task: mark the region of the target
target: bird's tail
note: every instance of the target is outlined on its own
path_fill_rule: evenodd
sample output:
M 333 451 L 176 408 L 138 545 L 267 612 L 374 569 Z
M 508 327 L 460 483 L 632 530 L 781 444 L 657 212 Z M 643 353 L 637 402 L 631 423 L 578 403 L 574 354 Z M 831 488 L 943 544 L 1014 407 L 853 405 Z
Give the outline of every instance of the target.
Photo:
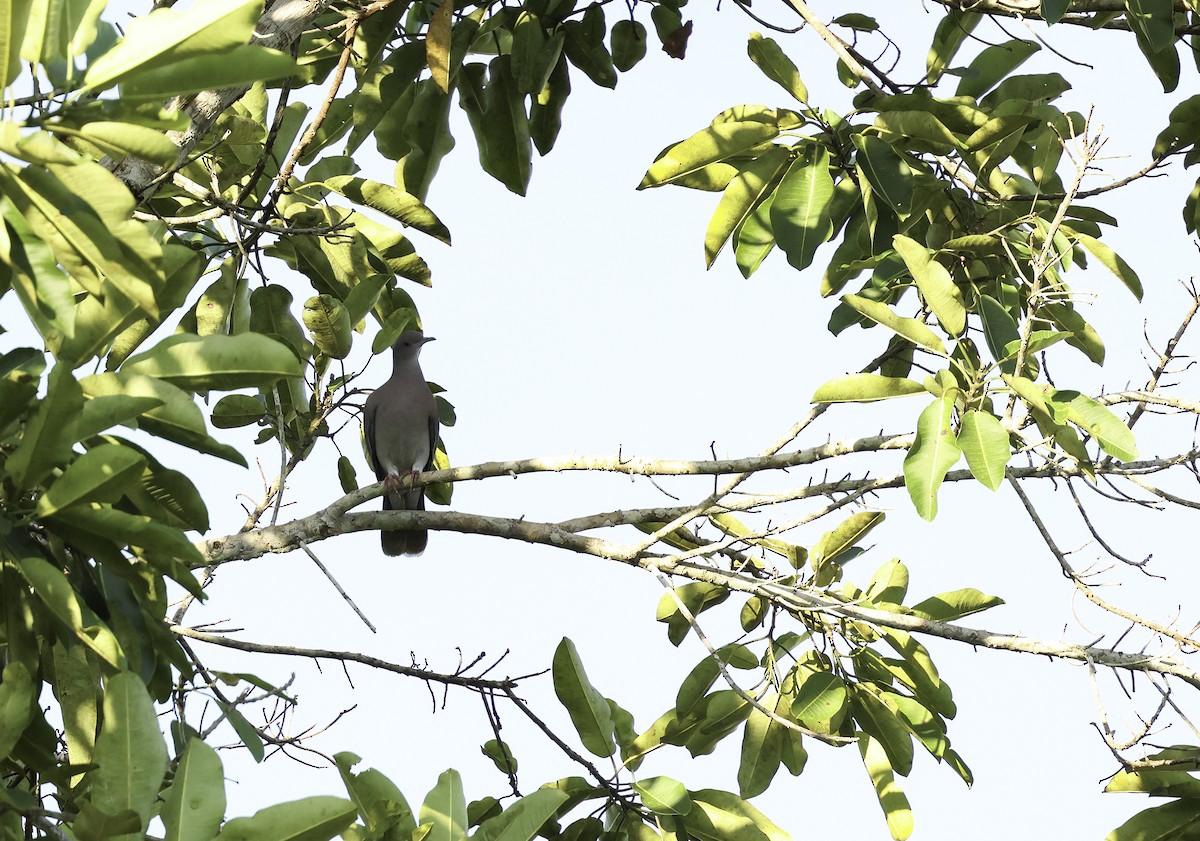
M 428 531 L 424 529 L 397 529 L 380 531 L 383 552 L 390 557 L 419 555 L 425 550 L 428 540 Z M 421 488 L 407 493 L 397 494 L 388 494 L 383 497 L 383 510 L 424 510 L 424 494 Z

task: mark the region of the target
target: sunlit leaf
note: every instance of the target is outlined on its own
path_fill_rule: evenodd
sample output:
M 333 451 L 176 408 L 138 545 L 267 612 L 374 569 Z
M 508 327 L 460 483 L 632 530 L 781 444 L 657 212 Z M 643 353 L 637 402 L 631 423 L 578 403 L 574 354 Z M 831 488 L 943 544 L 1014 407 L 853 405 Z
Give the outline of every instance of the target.
M 991 413 L 975 409 L 963 413 L 956 442 L 962 450 L 972 474 L 979 482 L 993 491 L 997 489 L 1003 481 L 1006 467 L 1011 452 L 1008 434 L 999 421 Z
M 585 748 L 595 755 L 602 757 L 612 756 L 615 751 L 614 726 L 610 708 L 606 700 L 591 684 L 572 641 L 564 637 L 557 648 L 552 663 L 553 681 L 557 697 L 567 710 Z
M 954 397 L 949 395 L 936 400 L 923 410 L 918 420 L 916 438 L 904 461 L 905 485 L 918 512 L 925 520 L 933 520 L 937 512 L 937 493 L 947 472 L 960 459 L 961 451 L 956 441 L 950 422 L 954 407 Z

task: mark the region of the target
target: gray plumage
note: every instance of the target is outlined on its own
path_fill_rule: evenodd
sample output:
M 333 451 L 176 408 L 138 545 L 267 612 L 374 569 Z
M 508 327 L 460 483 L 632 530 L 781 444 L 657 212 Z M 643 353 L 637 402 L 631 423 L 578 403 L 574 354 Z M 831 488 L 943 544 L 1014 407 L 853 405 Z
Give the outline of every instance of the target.
M 363 429 L 367 454 L 377 479 L 385 482 L 389 491 L 383 498 L 383 510 L 424 510 L 424 489 L 401 490 L 401 479 L 432 468 L 439 432 L 437 404 L 423 376 L 418 359 L 422 346 L 433 339 L 413 330 L 401 335 L 393 346 L 393 371 L 391 377 L 368 397 L 364 406 Z M 381 530 L 381 544 L 387 556 L 418 555 L 425 549 L 428 537 L 426 529 Z

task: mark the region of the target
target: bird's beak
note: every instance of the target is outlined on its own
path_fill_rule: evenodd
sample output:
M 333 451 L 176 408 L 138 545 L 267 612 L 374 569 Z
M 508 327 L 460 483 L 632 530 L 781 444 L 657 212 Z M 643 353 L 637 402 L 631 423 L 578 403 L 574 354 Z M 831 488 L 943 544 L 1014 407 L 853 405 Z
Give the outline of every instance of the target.
M 437 340 L 436 339 L 436 337 L 423 337 L 422 340 L 422 345 L 429 342 Z

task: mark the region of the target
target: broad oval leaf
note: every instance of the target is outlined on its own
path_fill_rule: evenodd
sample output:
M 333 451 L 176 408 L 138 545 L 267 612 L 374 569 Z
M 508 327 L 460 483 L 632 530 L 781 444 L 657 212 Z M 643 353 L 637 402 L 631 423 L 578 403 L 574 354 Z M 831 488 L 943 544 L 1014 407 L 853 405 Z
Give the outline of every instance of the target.
M 1066 404 L 1067 419 L 1074 423 L 1094 438 L 1106 453 L 1123 461 L 1131 461 L 1138 457 L 1136 442 L 1133 434 L 1123 421 L 1102 404 L 1076 391 L 1060 390 L 1053 393 L 1048 402 L 1055 404 Z
M 98 767 L 89 776 L 91 783 L 90 799 L 93 805 L 111 816 L 129 808 L 139 816 L 143 832 L 148 825 L 167 767 L 168 760 L 167 751 L 152 701 L 141 678 L 129 672 L 121 672 L 108 679 L 103 704 L 103 725 L 96 742 L 94 761 Z
M 615 751 L 614 724 L 610 708 L 606 700 L 590 683 L 573 642 L 568 638 L 564 637 L 557 648 L 552 661 L 553 683 L 557 697 L 567 710 L 585 748 L 595 755 L 602 757 L 612 756 Z
M 424 837 L 425 841 L 463 841 L 466 837 L 466 805 L 462 781 L 458 772 L 453 769 L 448 769 L 439 775 L 436 785 L 427 795 L 419 809 L 418 826 L 431 826 Z
M 640 780 L 633 783 L 634 788 L 639 794 L 644 805 L 657 815 L 668 816 L 686 815 L 691 811 L 693 804 L 683 783 L 667 776 L 657 776 Z
M 91 501 L 111 502 L 119 498 L 127 485 L 139 478 L 146 463 L 145 459 L 133 449 L 114 443 L 97 446 L 75 459 L 38 500 L 35 512 L 39 518 L 47 517 L 73 504 Z
M 834 231 L 829 209 L 834 196 L 834 181 L 829 171 L 830 153 L 823 145 L 813 150 L 807 150 L 794 160 L 773 194 L 770 210 L 770 223 L 776 243 L 785 252 L 790 265 L 799 270 L 809 268 L 819 246 L 828 240 Z
M 869 181 L 875 196 L 882 198 L 891 212 L 900 220 L 906 219 L 911 211 L 915 178 L 907 162 L 885 141 L 874 135 L 858 134 L 853 136 L 853 143 L 858 151 L 856 162 Z
M 209 841 L 214 838 L 224 818 L 226 802 L 222 763 L 216 751 L 199 738 L 190 738 L 175 770 L 172 784 L 165 794 L 165 799 L 160 816 L 166 829 L 165 841 Z
M 750 59 L 770 79 L 778 84 L 799 102 L 808 104 L 808 91 L 800 77 L 797 67 L 783 52 L 777 43 L 771 38 L 762 36 L 760 32 L 750 32 L 747 49 Z
M 246 387 L 268 386 L 285 377 L 299 377 L 303 375 L 303 367 L 292 351 L 282 344 L 261 334 L 249 332 L 236 335 L 215 334 L 202 337 L 189 334 L 178 334 L 165 339 L 148 351 L 129 358 L 120 369 L 122 373 L 150 376 L 189 391 L 229 390 Z
M 918 420 L 916 438 L 904 461 L 903 470 L 907 489 L 916 509 L 923 519 L 933 520 L 937 512 L 937 492 L 948 471 L 960 458 L 961 452 L 950 424 L 955 402 L 953 394 L 946 394 L 929 405 L 921 414 Z
M 963 414 L 957 438 L 958 445 L 962 450 L 972 474 L 980 483 L 994 491 L 998 489 L 1004 478 L 1005 470 L 1011 452 L 1008 434 L 999 421 L 990 413 L 972 408 Z
M 826 670 L 808 674 L 798 686 L 791 707 L 791 715 L 798 720 L 815 724 L 834 720 L 843 710 L 847 701 L 847 689 L 844 681 L 838 676 Z
M 313 337 L 314 342 L 322 354 L 335 359 L 344 359 L 350 352 L 352 345 L 352 327 L 348 309 L 341 301 L 329 294 L 320 294 L 309 299 L 304 303 L 303 320 Z
M 480 835 L 490 841 L 531 841 L 548 821 L 552 819 L 559 811 L 561 806 L 569 799 L 568 793 L 558 788 L 541 788 L 519 799 L 513 803 L 500 814 L 485 821 L 480 827 Z

